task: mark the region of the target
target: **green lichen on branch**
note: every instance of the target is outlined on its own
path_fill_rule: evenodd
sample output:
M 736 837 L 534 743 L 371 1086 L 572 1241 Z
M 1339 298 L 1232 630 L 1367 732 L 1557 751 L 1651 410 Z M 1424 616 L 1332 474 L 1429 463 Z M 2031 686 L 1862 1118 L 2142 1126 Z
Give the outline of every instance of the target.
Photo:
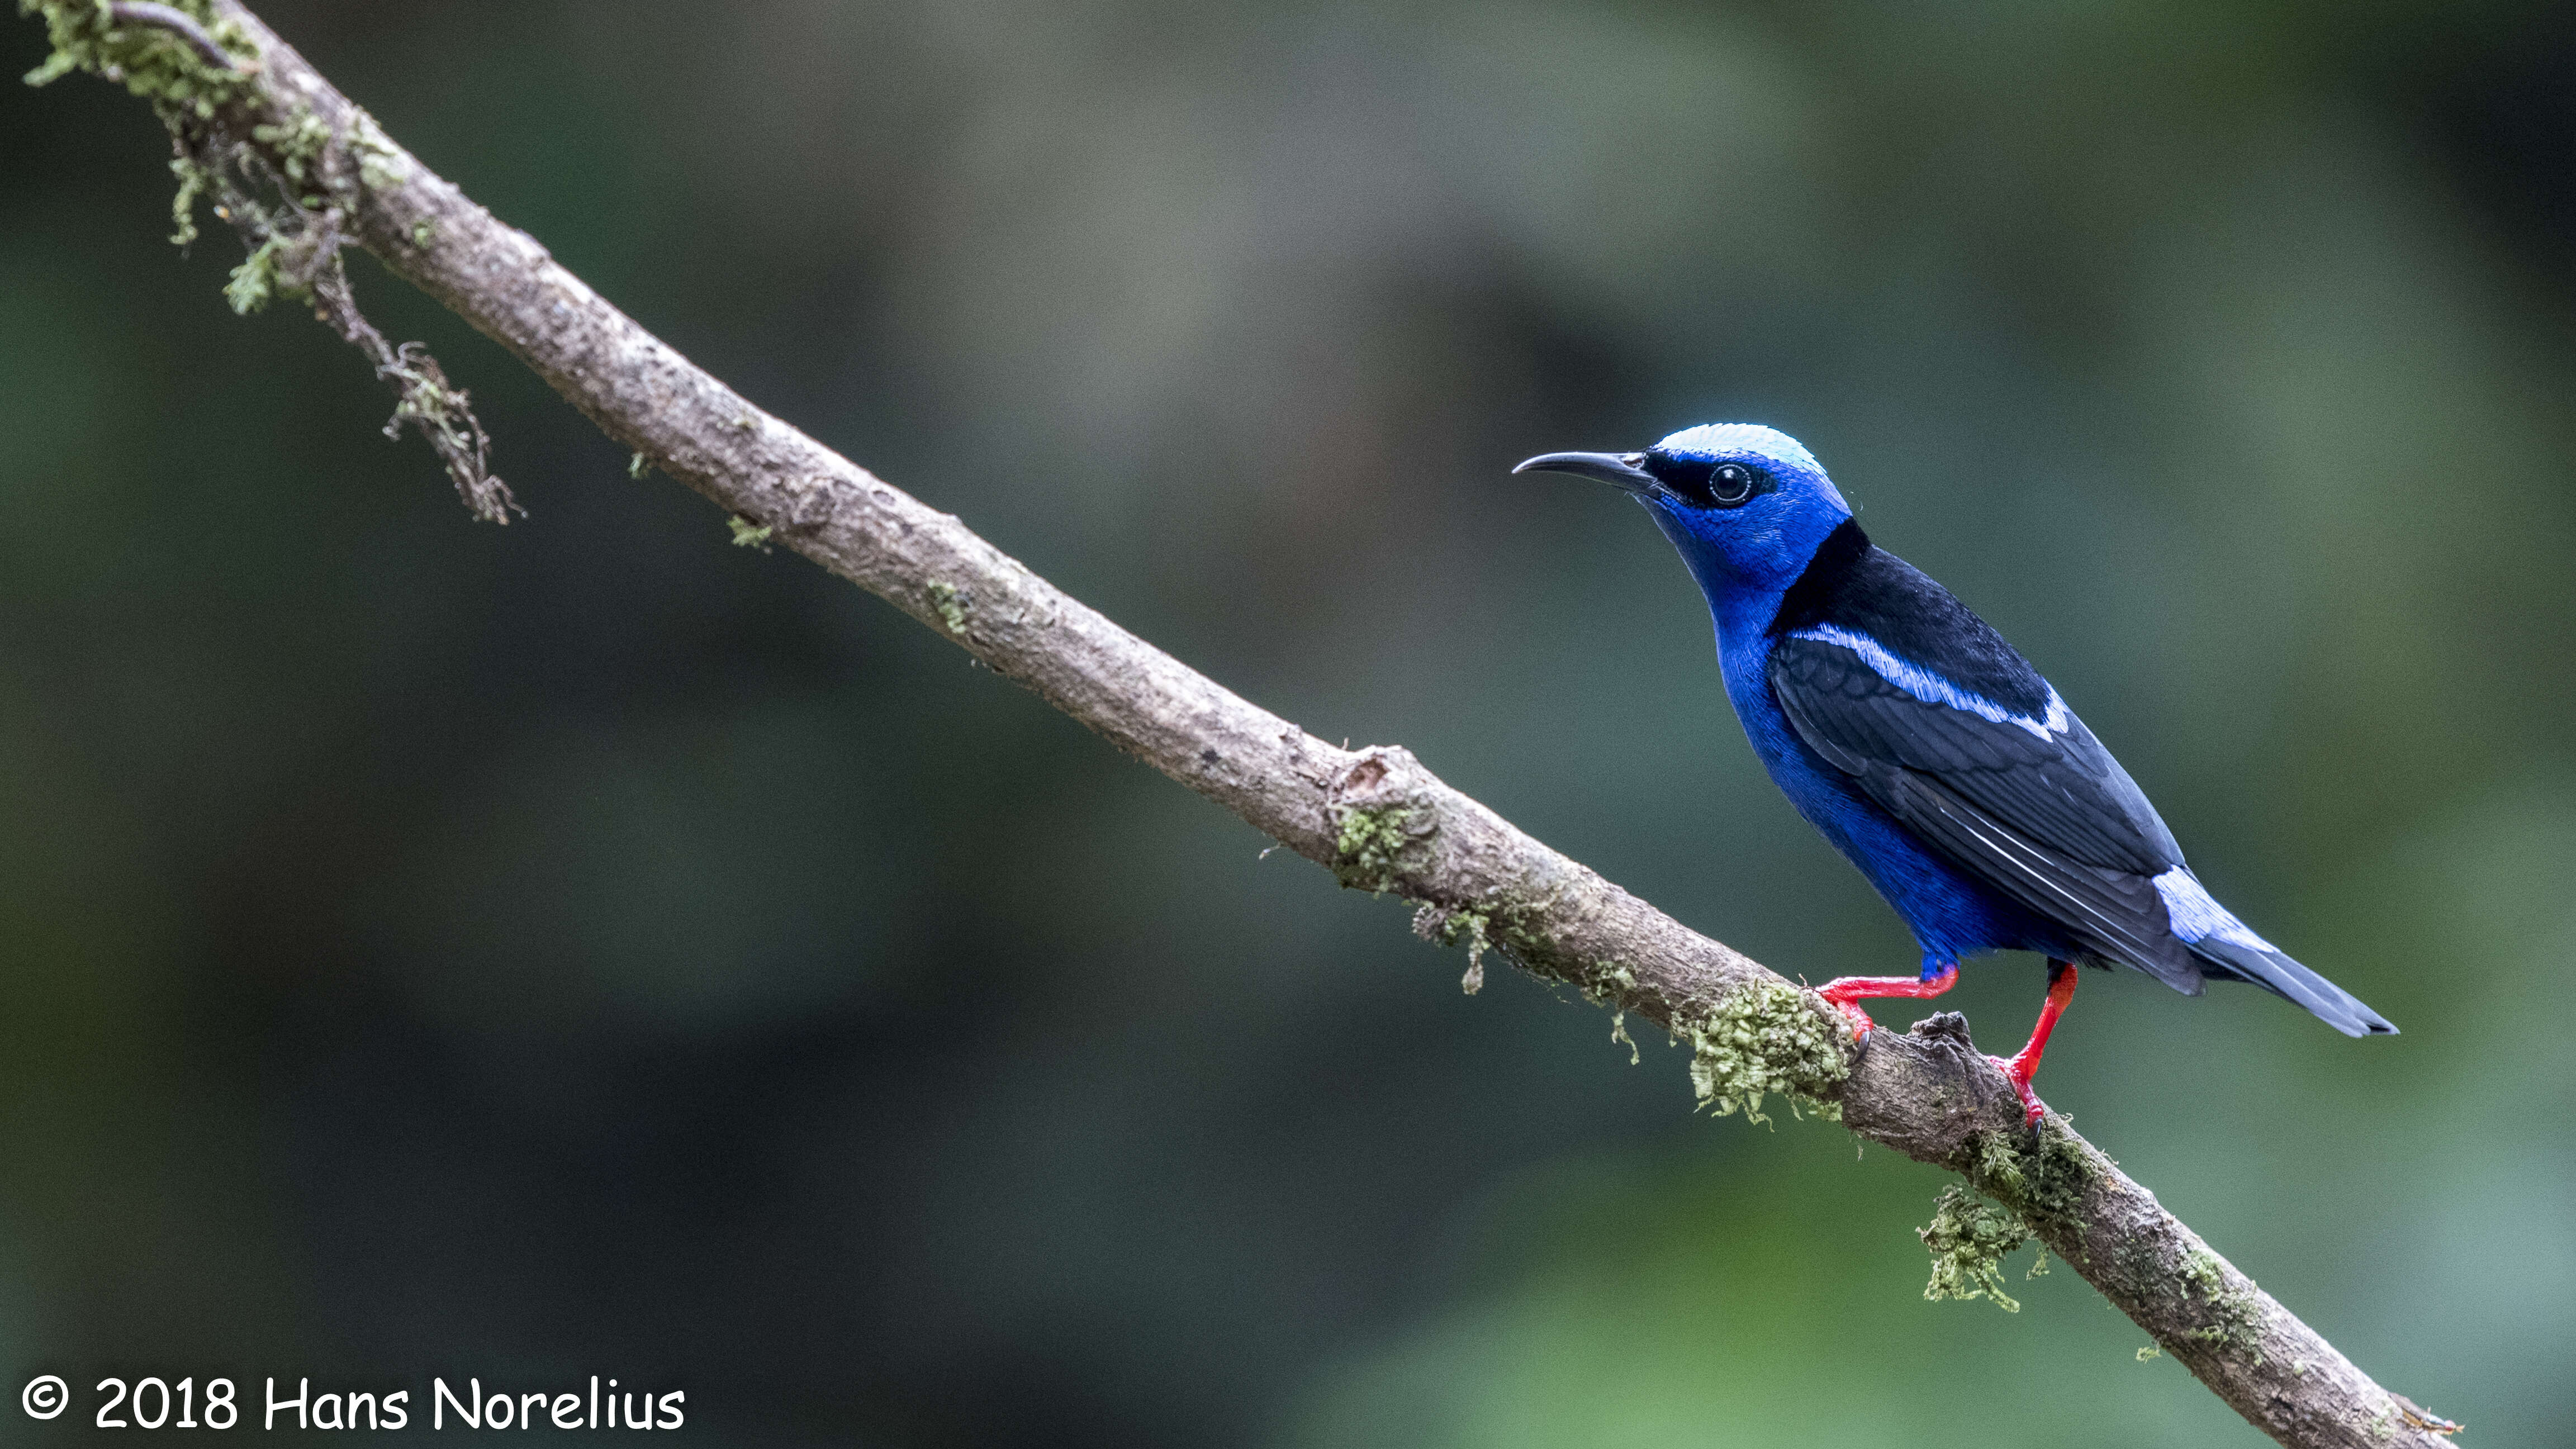
M 1408 827 L 1416 814 L 1410 807 L 1398 806 L 1338 808 L 1334 872 L 1344 885 L 1382 895 L 1399 888 L 1400 856 L 1416 842 Z
M 1459 907 L 1424 901 L 1414 915 L 1413 930 L 1417 937 L 1442 947 L 1465 949 L 1470 960 L 1460 982 L 1465 994 L 1477 994 L 1484 982 L 1483 956 L 1496 950 L 1523 960 L 1542 938 L 1525 924 L 1533 914 L 1524 907 L 1499 901 Z M 1402 889 L 1394 874 L 1398 856 L 1418 838 L 1410 826 L 1419 816 L 1399 808 L 1373 812 L 1364 810 L 1345 813 L 1337 826 L 1336 846 L 1356 874 L 1345 877 L 1345 883 L 1383 891 Z M 1586 995 L 1597 1002 L 1603 999 L 1586 987 Z
M 1831 1120 L 1840 1120 L 1840 1108 L 1829 1095 L 1849 1074 L 1849 1036 L 1815 1007 L 1813 997 L 1784 982 L 1762 981 L 1733 990 L 1702 1018 L 1676 1017 L 1671 1030 L 1692 1048 L 1691 1077 L 1697 1100 L 1720 1117 L 1741 1110 L 1751 1123 L 1769 1122 L 1761 1109 L 1765 1096 L 1780 1095 L 1791 1103 L 1793 1116 L 1802 1105 Z
M 52 49 L 46 60 L 23 78 L 30 86 L 42 86 L 77 71 L 98 75 L 152 104 L 165 121 L 176 124 L 182 116 L 202 122 L 242 95 L 256 73 L 243 67 L 257 58 L 247 40 L 230 19 L 215 20 L 207 0 L 171 0 L 171 7 L 195 21 L 218 46 L 238 59 L 234 67 L 219 66 L 198 52 L 184 37 L 167 29 L 117 21 L 105 0 L 19 0 L 19 14 L 43 17 Z
M 2029 1224 L 2015 1211 L 1981 1196 L 1959 1183 L 1944 1187 L 1931 1223 L 1916 1231 L 1931 1255 L 1932 1273 L 1923 1295 L 1928 1300 L 1988 1298 L 2007 1312 L 2018 1312 L 2020 1304 L 2003 1288 L 2002 1259 L 2032 1239 Z M 2044 1247 L 2027 1276 L 2037 1276 L 2045 1271 L 2046 1257 Z
M 965 595 L 953 584 L 943 580 L 934 580 L 926 586 L 933 608 L 951 635 L 962 635 L 966 632 Z
M 2022 1133 L 1986 1132 L 1973 1137 L 1964 1173 L 1973 1185 L 2011 1207 L 2027 1221 L 2045 1228 L 2062 1228 L 2080 1240 L 2085 1233 L 2084 1196 L 2094 1179 L 2094 1170 L 2068 1131 L 2053 1121 L 2047 1121 L 2035 1140 Z
M 2261 1305 L 2253 1293 L 2230 1288 L 2222 1262 L 2203 1245 L 2194 1242 L 2185 1250 L 2179 1278 L 2192 1295 L 2198 1298 L 2205 1320 L 2181 1336 L 2217 1349 L 2249 1354 L 2255 1363 L 2263 1362 L 2260 1344 Z
M 772 525 L 757 525 L 739 515 L 728 515 L 728 523 L 731 533 L 731 542 L 738 547 L 752 547 L 767 552 L 766 546 L 775 531 Z
M 21 13 L 44 15 L 55 52 L 27 80 L 40 85 L 78 69 L 95 73 L 148 100 L 171 134 L 175 154 L 174 242 L 184 246 L 195 239 L 194 208 L 207 197 L 240 235 L 248 252 L 223 289 L 227 302 L 238 314 L 259 311 L 280 296 L 311 304 L 316 316 L 363 352 L 398 397 L 388 434 L 412 424 L 430 442 L 469 508 L 486 521 L 504 522 L 517 507 L 506 486 L 487 470 L 489 440 L 473 416 L 465 393 L 449 384 L 433 358 L 417 344 L 392 345 L 358 312 L 339 256 L 347 205 L 357 200 L 347 167 L 330 164 L 334 130 L 305 104 L 262 106 L 257 56 L 231 19 L 215 20 L 205 0 L 182 0 L 159 25 L 120 21 L 110 5 L 92 0 L 21 0 Z M 359 137 L 391 150 L 362 118 Z
M 416 164 L 386 137 L 369 116 L 361 114 L 351 146 L 357 156 L 360 182 L 367 190 L 380 193 L 392 191 L 409 184 Z M 412 239 L 415 246 L 426 246 L 435 236 L 434 224 L 425 219 L 414 224 Z
M 449 384 L 433 358 L 417 343 L 392 344 L 359 312 L 340 255 L 347 221 L 364 201 L 364 187 L 403 179 L 403 157 L 361 111 L 337 128 L 291 87 L 269 87 L 255 45 L 234 18 L 216 18 L 209 0 L 119 7 L 104 0 L 20 0 L 19 13 L 43 16 L 54 51 L 26 80 L 41 85 L 78 70 L 93 73 L 147 100 L 170 133 L 174 150 L 173 242 L 184 246 L 196 239 L 195 207 L 203 199 L 239 234 L 247 254 L 223 288 L 226 301 L 238 314 L 259 311 L 281 296 L 310 304 L 316 317 L 361 351 L 398 398 L 388 435 L 410 424 L 430 443 L 467 506 L 480 519 L 502 523 L 519 507 L 506 486 L 488 470 L 489 439 L 471 412 L 466 393 Z
M 280 294 L 300 301 L 310 297 L 310 283 L 281 264 L 290 244 L 286 237 L 273 235 L 260 242 L 232 272 L 223 292 L 228 304 L 237 315 L 248 315 L 263 310 Z
M 1639 1064 L 1641 1055 L 1636 1043 L 1626 1030 L 1627 1000 L 1638 984 L 1633 970 L 1625 964 L 1614 962 L 1596 969 L 1582 985 L 1588 1000 L 1611 1007 L 1613 1017 L 1610 1038 L 1614 1044 L 1628 1046 L 1631 1066 Z
M 278 122 L 255 124 L 251 129 L 252 139 L 264 149 L 280 172 L 299 190 L 319 183 L 324 154 L 333 140 L 332 128 L 308 109 L 298 108 Z M 304 196 L 306 205 L 321 205 L 320 196 Z
M 1437 923 L 1435 941 L 1443 947 L 1463 947 L 1468 955 L 1468 965 L 1460 980 L 1464 994 L 1473 995 L 1480 991 L 1484 981 L 1482 957 L 1490 947 L 1489 931 L 1490 917 L 1485 911 L 1461 910 L 1443 914 Z
M 178 184 L 171 206 L 174 229 L 169 239 L 172 244 L 185 249 L 199 237 L 195 217 L 196 204 L 212 184 L 213 178 L 191 158 L 183 154 L 173 158 L 169 165 Z

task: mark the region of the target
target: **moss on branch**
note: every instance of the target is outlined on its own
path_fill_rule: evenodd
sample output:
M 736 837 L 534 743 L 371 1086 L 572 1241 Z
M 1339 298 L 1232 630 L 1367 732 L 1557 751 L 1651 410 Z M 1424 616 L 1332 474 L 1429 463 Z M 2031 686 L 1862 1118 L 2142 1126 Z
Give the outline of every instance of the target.
M 1840 1120 L 1840 1108 L 1830 1095 L 1849 1075 L 1849 1039 L 1841 1027 L 1818 1010 L 1812 995 L 1784 982 L 1760 981 L 1733 990 L 1702 1016 L 1675 1018 L 1672 1032 L 1692 1048 L 1691 1079 L 1698 1102 L 1720 1117 L 1741 1110 L 1749 1122 L 1768 1123 L 1761 1107 L 1767 1095 L 1786 1098 L 1795 1114 L 1802 1105 L 1831 1120 Z
M 239 99 L 254 82 L 255 49 L 230 18 L 217 18 L 207 0 L 170 0 L 168 8 L 181 13 L 236 62 L 228 67 L 213 63 L 180 34 L 169 29 L 119 20 L 107 0 L 19 0 L 19 14 L 43 18 L 52 49 L 46 60 L 23 77 L 28 85 L 43 86 L 77 71 L 97 75 L 148 101 L 167 123 L 182 115 L 201 122 L 213 119 L 218 109 Z
M 2020 1305 L 2003 1287 L 2002 1259 L 2032 1239 L 2030 1225 L 2016 1212 L 1955 1182 L 1942 1189 L 1932 1222 L 1916 1231 L 1931 1255 L 1932 1273 L 1923 1295 L 1928 1300 L 1988 1298 L 2005 1311 L 2017 1313 Z M 2026 1276 L 2036 1277 L 2045 1272 L 2046 1254 L 2044 1246 Z
M 410 424 L 433 447 L 463 500 L 478 518 L 504 524 L 519 507 L 505 484 L 488 470 L 489 441 L 463 391 L 452 384 L 420 343 L 392 344 L 359 312 L 340 257 L 347 220 L 367 202 L 366 190 L 403 184 L 414 166 L 360 110 L 337 128 L 299 97 L 268 91 L 257 45 L 237 21 L 206 0 L 181 0 L 169 5 L 117 5 L 108 0 L 19 0 L 20 14 L 42 17 L 53 49 L 24 79 L 39 86 L 80 71 L 117 83 L 148 102 L 173 138 L 173 243 L 185 247 L 198 238 L 195 209 L 204 200 L 235 229 L 247 252 L 222 289 L 227 303 L 238 314 L 258 312 L 280 297 L 311 305 L 316 317 L 365 354 L 397 399 L 388 434 Z

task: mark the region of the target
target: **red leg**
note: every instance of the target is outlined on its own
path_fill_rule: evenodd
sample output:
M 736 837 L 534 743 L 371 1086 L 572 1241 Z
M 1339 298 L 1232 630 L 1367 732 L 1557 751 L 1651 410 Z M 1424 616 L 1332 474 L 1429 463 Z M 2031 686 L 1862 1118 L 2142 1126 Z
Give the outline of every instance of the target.
M 2000 1067 L 2025 1106 L 2027 1124 L 2037 1126 L 2045 1107 L 2030 1087 L 2045 1046 L 2058 1020 L 2071 1000 L 2076 986 L 2076 968 L 2069 962 L 2052 959 L 2049 963 L 2048 993 L 2029 1041 L 2012 1059 L 1988 1058 Z
M 1850 977 L 1833 979 L 1817 990 L 1817 994 L 1840 1010 L 1853 1024 L 1856 1036 L 1865 1036 L 1876 1028 L 1871 1019 L 1855 1002 L 1861 999 L 1884 998 L 1931 998 L 1948 991 L 1957 981 L 1957 964 L 1944 962 L 1933 972 L 1928 962 L 1926 973 L 1918 978 L 1886 977 Z

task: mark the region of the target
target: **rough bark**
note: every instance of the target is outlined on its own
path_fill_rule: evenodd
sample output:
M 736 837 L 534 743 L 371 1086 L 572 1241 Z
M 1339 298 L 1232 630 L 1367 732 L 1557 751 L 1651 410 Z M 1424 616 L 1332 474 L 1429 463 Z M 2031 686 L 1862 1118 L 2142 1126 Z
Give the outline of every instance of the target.
M 971 531 L 759 408 L 637 325 L 548 255 L 421 164 L 235 0 L 103 7 L 81 0 L 21 0 L 50 23 L 60 59 L 41 75 L 86 68 L 123 82 L 156 105 L 186 162 L 246 184 L 291 175 L 318 197 L 268 211 L 280 290 L 306 299 L 337 277 L 336 246 L 353 241 L 518 356 L 609 435 L 766 537 L 878 595 L 1127 751 L 1357 887 L 1415 902 L 1419 933 L 1477 956 L 1488 949 L 1688 1042 L 1703 1100 L 1757 1114 L 1766 1092 L 1817 1103 L 1863 1137 L 1956 1172 L 2003 1207 L 2251 1423 L 2283 1445 L 2362 1449 L 2433 1442 L 2450 1427 L 2381 1387 L 2215 1252 L 2057 1116 L 2027 1133 L 2014 1094 L 1953 1013 L 1854 1042 L 1836 1012 L 1738 952 L 1691 930 L 1440 781 L 1402 748 L 1340 749 L 1235 695 L 1051 585 Z M 420 406 L 462 404 L 443 382 Z M 323 319 L 350 334 L 325 286 Z M 220 44 L 239 64 L 220 70 L 204 56 Z M 137 13 L 168 10 L 188 26 Z

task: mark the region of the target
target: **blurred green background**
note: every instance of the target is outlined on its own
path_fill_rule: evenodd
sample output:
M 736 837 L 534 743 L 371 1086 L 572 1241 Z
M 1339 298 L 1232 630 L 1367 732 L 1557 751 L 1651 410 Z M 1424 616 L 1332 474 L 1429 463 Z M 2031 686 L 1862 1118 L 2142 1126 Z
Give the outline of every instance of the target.
M 1699 598 L 1646 519 L 1602 490 L 1505 469 L 1541 449 L 1632 447 L 1704 419 L 1770 421 L 1812 444 L 1879 540 L 1946 581 L 2037 660 L 2149 788 L 2221 898 L 2406 1029 L 2359 1044 L 2246 989 L 2185 1001 L 2134 975 L 2089 980 L 2040 1085 L 2186 1220 L 2379 1378 L 2502 1446 L 2576 1440 L 2576 1071 L 2551 1011 L 2576 951 L 2576 307 L 2576 11 L 2542 4 L 1398 5 L 1052 0 L 867 5 L 275 0 L 262 12 L 405 143 L 698 362 L 1229 685 L 1331 738 L 1408 744 L 1457 785 L 1697 926 L 1805 978 L 1912 968 L 1898 922 L 1773 793 L 1727 713 Z M 1633 1070 L 1602 1014 L 1507 971 L 1465 1000 L 1458 957 L 1067 722 L 889 609 L 789 556 L 728 547 L 722 515 L 627 458 L 492 346 L 359 259 L 361 302 L 473 390 L 528 520 L 475 527 L 355 355 L 290 307 L 242 322 L 220 304 L 230 239 L 170 249 L 165 143 L 142 105 L 79 77 L 0 100 L 0 1367 L 72 1378 L 85 1416 L 100 1375 L 316 1375 L 318 1388 L 410 1388 L 420 1427 L 431 1375 L 537 1391 L 601 1375 L 688 1392 L 690 1442 L 754 1445 L 2203 1445 L 2261 1441 L 2068 1271 L 2021 1283 L 2022 1313 L 1920 1299 L 1935 1174 L 1818 1124 L 1694 1120 L 1679 1062 L 1654 1040 Z M 1999 958 L 1955 994 L 1990 1048 L 2018 1041 L 2041 995 L 2035 959 Z M 0 25 L 0 71 L 41 59 L 39 26 Z

